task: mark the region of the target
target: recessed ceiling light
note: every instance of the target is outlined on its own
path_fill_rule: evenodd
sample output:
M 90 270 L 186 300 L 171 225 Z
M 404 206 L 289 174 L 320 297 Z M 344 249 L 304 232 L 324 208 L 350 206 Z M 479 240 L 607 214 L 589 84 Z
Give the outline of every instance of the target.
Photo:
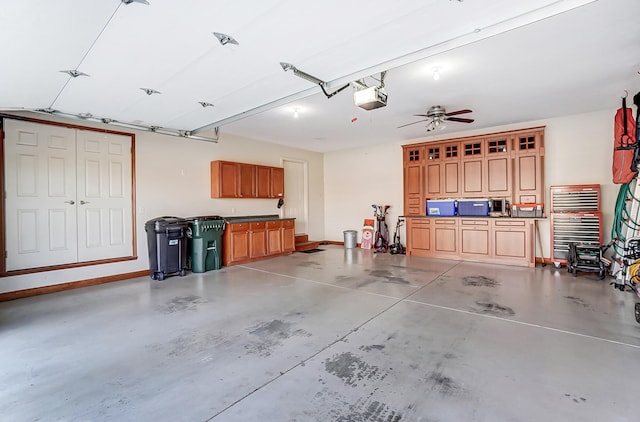
M 220 44 L 224 46 L 225 45 L 230 43 L 232 44 L 239 45 L 239 43 L 232 37 L 226 34 L 215 32 L 213 32 L 214 36 L 219 40 Z
M 293 117 L 297 119 L 299 116 L 298 108 L 294 108 L 293 111 Z
M 78 116 L 79 117 L 83 119 L 93 118 L 92 117 L 94 116 L 91 113 L 87 112 L 85 113 L 79 113 Z
M 438 80 L 440 79 L 440 75 L 441 67 L 439 66 L 437 66 L 432 68 L 433 75 L 433 79 L 437 81 Z

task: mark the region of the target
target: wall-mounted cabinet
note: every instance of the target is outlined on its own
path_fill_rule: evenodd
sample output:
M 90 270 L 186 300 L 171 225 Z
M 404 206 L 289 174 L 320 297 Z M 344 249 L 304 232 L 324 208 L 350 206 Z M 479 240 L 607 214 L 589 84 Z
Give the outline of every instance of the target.
M 425 158 L 425 146 L 419 146 L 415 147 L 407 146 L 404 149 L 404 203 L 405 215 L 426 215 L 426 208 L 424 186 Z
M 511 203 L 535 203 L 542 204 L 544 200 L 544 148 L 543 144 L 544 127 L 475 136 L 471 137 L 408 145 L 403 146 L 404 152 L 404 183 L 405 203 L 404 216 L 426 216 L 425 203 L 427 199 L 492 197 L 509 199 Z
M 211 198 L 284 198 L 284 169 L 280 167 L 273 167 L 242 163 L 225 161 L 211 161 Z

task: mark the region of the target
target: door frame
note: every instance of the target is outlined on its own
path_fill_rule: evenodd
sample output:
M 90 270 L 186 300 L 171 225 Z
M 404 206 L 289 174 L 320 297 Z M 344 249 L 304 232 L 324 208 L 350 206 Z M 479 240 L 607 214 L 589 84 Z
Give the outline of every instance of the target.
M 280 165 L 284 168 L 285 162 L 290 162 L 300 164 L 302 164 L 303 170 L 303 213 L 305 224 L 305 232 L 309 232 L 309 188 L 308 183 L 309 179 L 308 174 L 308 161 L 306 160 L 287 157 L 281 157 L 280 161 Z M 284 217 L 284 210 L 280 209 L 280 218 Z M 286 206 L 286 202 L 287 190 L 285 185 L 285 208 Z M 285 182 L 286 180 L 286 174 L 285 176 Z
M 132 260 L 138 260 L 137 247 L 136 224 L 137 219 L 136 210 L 135 134 L 124 132 L 53 121 L 46 120 L 23 116 L 0 113 L 0 185 L 5 191 L 5 156 L 3 119 L 9 119 L 54 126 L 126 136 L 131 137 L 131 200 L 132 212 L 131 216 L 132 222 L 131 227 L 132 255 L 128 256 L 94 261 L 65 264 L 10 271 L 6 271 L 6 208 L 4 194 L 0 204 L 0 277 L 4 277 L 80 267 Z

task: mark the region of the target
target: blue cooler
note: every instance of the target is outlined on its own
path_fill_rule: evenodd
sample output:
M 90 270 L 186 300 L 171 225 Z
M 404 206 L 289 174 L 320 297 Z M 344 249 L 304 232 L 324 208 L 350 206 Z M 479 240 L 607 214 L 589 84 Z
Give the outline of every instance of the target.
M 464 200 L 458 200 L 458 216 L 488 216 L 490 211 L 490 201 L 487 199 L 468 199 Z
M 455 216 L 457 209 L 456 204 L 456 200 L 426 200 L 427 216 Z

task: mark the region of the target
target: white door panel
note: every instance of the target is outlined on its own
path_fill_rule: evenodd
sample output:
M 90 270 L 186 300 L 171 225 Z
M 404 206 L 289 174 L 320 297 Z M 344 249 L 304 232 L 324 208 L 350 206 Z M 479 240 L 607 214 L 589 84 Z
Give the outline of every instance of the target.
M 131 137 L 6 119 L 4 123 L 5 141 L 6 233 L 7 271 L 129 256 L 133 256 L 132 221 L 132 186 Z
M 133 255 L 132 240 L 132 207 L 131 138 L 126 136 L 79 130 L 78 135 L 78 238 L 79 244 L 78 261 L 87 261 L 128 256 Z
M 76 191 L 76 149 L 75 130 L 66 128 L 6 119 L 4 123 L 5 140 L 6 238 L 7 259 L 6 264 L 7 270 L 14 270 L 77 262 L 77 252 L 76 209 L 75 205 Z

